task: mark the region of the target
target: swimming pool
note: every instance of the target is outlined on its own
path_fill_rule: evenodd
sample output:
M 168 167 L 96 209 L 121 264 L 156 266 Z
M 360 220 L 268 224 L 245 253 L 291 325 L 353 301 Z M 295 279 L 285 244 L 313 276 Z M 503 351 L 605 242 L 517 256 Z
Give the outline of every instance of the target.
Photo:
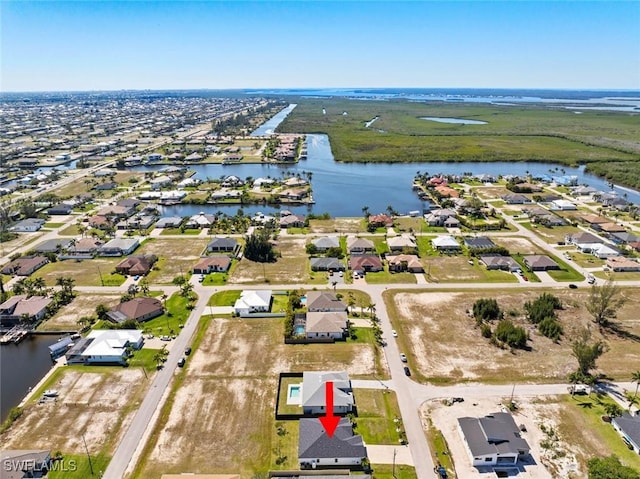
M 287 404 L 300 405 L 301 403 L 301 392 L 302 384 L 291 384 L 288 386 L 287 399 Z
M 301 325 L 295 325 L 293 331 L 295 336 L 303 336 L 305 333 L 305 326 L 300 324 Z

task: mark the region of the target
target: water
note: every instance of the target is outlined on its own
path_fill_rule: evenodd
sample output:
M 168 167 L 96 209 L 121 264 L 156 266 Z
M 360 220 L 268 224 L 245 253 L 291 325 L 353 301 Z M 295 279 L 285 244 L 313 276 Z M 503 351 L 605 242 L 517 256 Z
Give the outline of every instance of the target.
M 483 125 L 489 122 L 477 120 L 464 119 L 456 118 L 432 117 L 421 117 L 421 119 L 426 120 L 442 123 L 455 124 Z
M 48 347 L 56 342 L 59 336 L 55 335 L 38 335 L 26 337 L 19 345 L 11 344 L 0 346 L 0 417 L 3 421 L 11 409 L 19 404 L 28 392 L 30 387 L 34 387 L 50 369 L 53 363 L 49 353 Z
M 270 135 L 274 133 L 276 128 L 297 105 L 298 104 L 290 104 L 289 106 L 282 110 L 255 130 L 249 135 L 252 137 L 257 137 L 266 136 Z
M 307 135 L 308 159 L 294 165 L 246 164 L 224 166 L 219 164 L 191 165 L 197 179 L 218 178 L 223 175 L 235 175 L 241 178 L 252 177 L 265 177 L 280 178 L 286 173 L 295 175 L 299 173 L 304 178 L 307 171 L 312 174 L 313 197 L 316 203 L 308 206 L 293 206 L 283 205 L 282 208 L 301 214 L 312 212 L 316 214 L 327 212 L 336 217 L 361 216 L 363 207 L 368 206 L 371 213 L 385 212 L 389 205 L 401 213 L 428 208 L 430 203 L 420 200 L 412 190 L 413 179 L 417 171 L 432 173 L 461 174 L 468 172 L 498 176 L 507 173 L 517 175 L 549 175 L 554 176 L 577 175 L 579 184 L 587 184 L 599 190 L 610 191 L 609 185 L 604 180 L 584 172 L 584 167 L 573 168 L 554 164 L 519 162 L 477 163 L 473 162 L 451 163 L 440 162 L 428 163 L 341 163 L 334 160 L 327 135 Z M 239 205 L 175 205 L 162 207 L 162 215 L 192 216 L 202 211 L 209 213 L 220 211 L 233 215 L 237 212 Z M 278 208 L 260 205 L 244 205 L 243 209 L 246 214 L 275 212 Z M 630 201 L 640 204 L 640 192 L 616 187 L 616 191 L 621 195 L 626 193 Z M 141 166 L 130 169 L 137 171 L 159 170 L 164 166 Z

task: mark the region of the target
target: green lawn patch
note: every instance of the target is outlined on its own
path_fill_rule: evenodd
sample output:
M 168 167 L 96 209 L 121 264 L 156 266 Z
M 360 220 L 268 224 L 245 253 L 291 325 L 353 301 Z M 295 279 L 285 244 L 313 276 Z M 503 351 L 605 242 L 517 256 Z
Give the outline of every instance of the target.
M 100 477 L 107 467 L 112 457 L 101 454 L 88 457 L 85 455 L 78 455 L 64 454 L 63 450 L 63 460 L 54 462 L 48 474 L 49 479 L 85 479 L 94 477 L 96 478 Z
M 565 262 L 559 258 L 553 255 L 547 255 L 550 257 L 555 261 L 556 261 L 561 268 L 560 270 L 552 270 L 548 271 L 549 275 L 556 281 L 563 282 L 578 281 L 582 281 L 585 279 L 583 275 L 575 270 L 571 267 Z
M 454 464 L 446 441 L 440 430 L 437 429 L 433 424 L 430 418 L 428 420 L 430 426 L 426 429 L 425 433 L 434 464 L 444 466 L 450 478 L 456 477 Z
M 405 465 L 395 465 L 395 471 L 392 465 L 381 465 L 373 464 L 372 467 L 373 472 L 372 479 L 417 479 L 417 475 L 414 467 Z
M 61 222 L 45 222 L 43 226 L 44 228 L 48 228 L 53 229 L 61 227 L 65 225 L 65 223 Z
M 67 227 L 59 232 L 59 235 L 64 236 L 76 236 L 80 234 L 78 227 L 79 226 L 74 224 Z
M 416 242 L 418 247 L 418 255 L 422 258 L 429 256 L 438 256 L 439 252 L 433 247 L 431 242 L 435 236 L 420 236 L 416 238 Z
M 174 293 L 171 297 L 166 300 L 166 307 L 167 311 L 162 315 L 145 322 L 141 326 L 146 330 L 157 336 L 178 334 L 181 328 L 186 321 L 190 313 L 186 306 L 189 300 L 178 293 Z
M 355 389 L 354 394 L 358 410 L 358 417 L 355 418 L 356 426 L 355 432 L 362 435 L 366 444 L 394 445 L 399 444 L 400 435 L 398 429 L 402 430 L 403 427 L 400 412 L 395 393 L 389 390 L 369 389 Z
M 192 235 L 190 236 L 198 235 L 201 233 L 201 229 L 186 229 L 182 230 L 178 228 L 164 228 L 162 232 L 161 231 L 161 236 L 168 235 Z
M 209 306 L 233 306 L 242 293 L 242 290 L 227 290 L 218 292 L 212 295 L 208 303 Z
M 368 272 L 365 276 L 366 282 L 370 284 L 384 284 L 388 283 L 393 284 L 403 284 L 410 283 L 414 284 L 417 282 L 414 274 L 406 272 L 396 273 L 392 273 L 388 271 L 388 266 L 384 265 L 384 271 L 376 272 Z

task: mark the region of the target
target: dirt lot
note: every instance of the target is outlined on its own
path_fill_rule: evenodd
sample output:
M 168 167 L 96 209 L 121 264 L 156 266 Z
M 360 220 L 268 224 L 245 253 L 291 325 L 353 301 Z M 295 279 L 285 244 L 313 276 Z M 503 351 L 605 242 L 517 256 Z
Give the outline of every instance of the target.
M 159 260 L 154 267 L 154 270 L 149 273 L 148 278 L 150 283 L 169 284 L 177 276 L 188 273 L 197 262 L 201 254 L 210 240 L 206 238 L 172 239 L 154 238 L 144 242 L 141 248 L 136 251 L 136 254 L 152 254 L 157 256 Z
M 557 344 L 539 334 L 524 318 L 522 305 L 526 301 L 535 299 L 541 292 L 502 292 L 498 294 L 480 293 L 396 293 L 392 304 L 387 295 L 386 304 L 395 327 L 399 332 L 402 346 L 411 353 L 409 360 L 418 380 L 445 383 L 479 380 L 486 382 L 502 383 L 514 381 L 523 382 L 538 382 L 563 381 L 578 366 L 570 351 L 570 342 L 580 328 L 590 325 L 594 338 L 604 338 L 610 348 L 597 362 L 599 372 L 618 379 L 628 379 L 629 364 L 640 364 L 640 321 L 635 313 L 640 307 L 640 298 L 629 289 L 624 292 L 628 300 L 617 316 L 621 333 L 606 332 L 602 334 L 596 329 L 584 307 L 587 291 L 554 290 L 554 294 L 561 298 L 564 308 L 558 315 L 565 332 L 562 340 Z M 530 351 L 500 349 L 482 337 L 474 319 L 467 314 L 476 300 L 483 297 L 496 297 L 501 308 L 508 312 L 515 311 L 517 316 L 512 318 L 516 324 L 522 324 L 530 333 Z
M 95 309 L 98 304 L 102 303 L 108 306 L 117 304 L 120 295 L 110 295 L 88 294 L 79 293 L 77 297 L 68 305 L 64 306 L 57 314 L 45 322 L 40 329 L 48 331 L 66 331 L 77 330 L 79 327 L 77 320 L 84 316 L 91 316 L 95 315 Z
M 527 238 L 521 237 L 495 237 L 491 239 L 498 245 L 507 248 L 510 252 L 514 254 L 518 253 L 523 254 L 536 254 L 540 253 L 540 249 L 532 243 Z
M 142 399 L 147 383 L 139 369 L 105 368 L 80 370 L 74 367 L 62 369 L 59 378 L 49 387 L 60 391 L 57 401 L 42 404 L 31 403 L 26 406 L 23 414 L 0 439 L 4 447 L 11 449 L 42 449 L 61 450 L 69 454 L 85 454 L 82 438 L 83 433 L 91 454 L 105 453 L 110 455 L 116 442 L 132 418 L 132 413 Z
M 73 260 L 59 261 L 47 264 L 32 274 L 31 278 L 38 277 L 43 277 L 48 286 L 54 286 L 57 277 L 62 276 L 69 276 L 73 278 L 76 286 L 100 286 L 102 277 L 106 285 L 110 285 L 111 278 L 118 278 L 123 279 L 118 275 L 111 275 L 115 270 L 115 266 L 125 258 L 94 258 L 94 259 L 78 261 Z
M 531 455 L 535 464 L 524 464 L 525 477 L 533 479 L 546 479 L 550 478 L 567 479 L 573 470 L 575 478 L 586 476 L 585 471 L 580 469 L 575 455 L 576 445 L 570 446 L 563 442 L 551 449 L 542 449 L 541 442 L 549 438 L 540 427 L 557 429 L 556 419 L 559 403 L 545 400 L 526 398 L 517 398 L 518 409 L 514 414 L 515 424 L 526 426 L 526 431 L 521 434 L 531 447 Z M 426 403 L 420 409 L 424 428 L 428 427 L 426 418 L 430 416 L 436 428 L 442 432 L 447 442 L 449 452 L 453 459 L 458 477 L 466 479 L 496 477 L 491 474 L 481 474 L 472 465 L 465 445 L 459 431 L 457 419 L 463 417 L 481 417 L 491 413 L 506 410 L 503 405 L 509 403 L 509 398 L 480 398 L 466 397 L 465 402 L 447 406 L 435 401 Z M 554 451 L 562 450 L 564 457 L 554 457 Z
M 514 282 L 515 278 L 509 273 L 498 271 L 489 271 L 483 266 L 473 266 L 468 263 L 468 258 L 464 256 L 442 256 L 422 258 L 425 272 L 425 276 L 429 282 L 457 282 L 476 281 L 481 282 L 489 280 L 507 282 Z
M 512 193 L 504 187 L 497 186 L 483 187 L 477 187 L 473 189 L 481 199 L 501 199 L 505 195 Z
M 337 233 L 342 234 L 364 232 L 366 231 L 363 224 L 363 219 L 359 217 L 354 218 L 343 218 L 327 220 L 310 220 L 310 231 L 313 233 Z
M 292 283 L 303 283 L 309 280 L 309 274 L 307 254 L 305 250 L 306 238 L 292 238 L 280 237 L 274 243 L 276 250 L 281 253 L 282 257 L 277 258 L 277 261 L 273 263 L 259 263 L 243 258 L 238 264 L 229 281 L 231 283 L 249 283 L 264 282 L 265 274 L 271 283 L 277 284 Z
M 371 345 L 354 343 L 303 345 L 284 345 L 282 337 L 282 319 L 214 319 L 210 323 L 199 346 L 187 362 L 184 380 L 178 390 L 165 424 L 160 424 L 154 435 L 155 439 L 138 478 L 158 478 L 164 472 L 206 472 L 210 473 L 239 472 L 248 479 L 258 470 L 265 470 L 273 461 L 276 444 L 272 443 L 275 425 L 274 412 L 277 388 L 278 373 L 285 371 L 324 370 L 346 370 L 354 377 L 374 374 L 374 352 Z M 241 441 L 229 441 L 237 437 Z

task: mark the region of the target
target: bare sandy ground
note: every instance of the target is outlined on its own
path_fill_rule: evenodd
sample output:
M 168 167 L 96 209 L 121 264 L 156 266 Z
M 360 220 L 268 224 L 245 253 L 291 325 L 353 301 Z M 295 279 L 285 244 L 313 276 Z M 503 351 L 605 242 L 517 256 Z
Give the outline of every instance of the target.
M 520 237 L 494 237 L 493 240 L 495 243 L 506 248 L 510 251 L 515 252 L 522 254 L 533 254 L 539 251 L 536 246 L 531 243 L 528 239 Z
M 131 405 L 139 402 L 147 384 L 139 370 L 135 368 L 94 372 L 87 372 L 70 369 L 64 370 L 63 375 L 50 387 L 59 391 L 58 400 L 41 404 L 33 403 L 27 405 L 22 416 L 0 438 L 3 447 L 14 449 L 42 449 L 61 450 L 66 453 L 85 454 L 82 435 L 84 435 L 91 454 L 98 454 L 106 446 L 112 447 L 114 437 L 120 437 L 124 430 L 122 424 L 128 424 L 132 418 Z
M 120 295 L 111 295 L 83 294 L 81 293 L 68 305 L 61 309 L 58 313 L 43 324 L 42 330 L 59 330 L 74 331 L 79 329 L 78 319 L 84 316 L 91 316 L 95 315 L 95 309 L 98 304 L 102 303 L 108 306 L 116 305 Z
M 549 438 L 542 430 L 541 426 L 548 430 L 552 429 L 557 431 L 558 425 L 553 418 L 558 416 L 559 406 L 551 401 L 528 398 L 519 398 L 517 402 L 518 409 L 514 414 L 514 419 L 517 425 L 524 425 L 526 430 L 521 436 L 530 444 L 532 460 L 522 466 L 524 470 L 516 477 L 525 477 L 529 479 L 544 479 L 553 478 L 564 479 L 572 477 L 576 479 L 585 477 L 586 471 L 580 471 L 575 451 L 561 439 L 552 447 L 545 449 L 540 444 Z M 438 401 L 424 403 L 420 410 L 424 427 L 427 428 L 427 417 L 431 416 L 434 426 L 442 432 L 454 461 L 458 477 L 468 479 L 494 477 L 492 474 L 486 473 L 481 474 L 472 464 L 465 444 L 459 431 L 457 419 L 463 417 L 481 417 L 493 412 L 506 411 L 504 404 L 508 404 L 510 398 L 481 398 L 465 397 L 465 402 L 447 406 Z

